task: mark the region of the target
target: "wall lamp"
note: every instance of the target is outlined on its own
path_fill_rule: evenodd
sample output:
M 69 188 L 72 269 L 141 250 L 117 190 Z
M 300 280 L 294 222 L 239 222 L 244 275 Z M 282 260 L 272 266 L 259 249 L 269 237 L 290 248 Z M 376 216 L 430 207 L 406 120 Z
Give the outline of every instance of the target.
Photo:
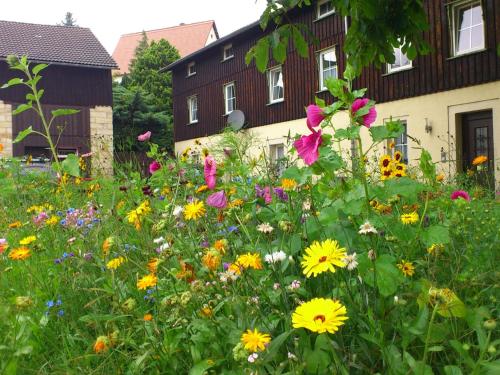
M 441 162 L 446 162 L 447 160 L 447 154 L 445 150 L 444 151 L 444 147 L 441 147 L 441 152 L 440 150 L 441 158 Z
M 429 134 L 432 132 L 432 128 L 433 129 L 431 124 L 429 120 L 427 119 L 429 118 L 425 118 L 425 131 L 428 135 Z

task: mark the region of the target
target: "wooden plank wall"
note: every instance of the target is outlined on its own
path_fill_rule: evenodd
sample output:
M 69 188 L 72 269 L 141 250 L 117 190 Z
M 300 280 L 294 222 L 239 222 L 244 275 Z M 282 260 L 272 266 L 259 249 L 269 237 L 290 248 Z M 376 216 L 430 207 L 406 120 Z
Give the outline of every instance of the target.
M 293 15 L 294 21 L 306 24 L 318 39 L 320 44 L 310 46 L 308 59 L 301 58 L 291 49 L 283 68 L 285 84 L 285 102 L 268 105 L 267 77 L 257 71 L 254 65 L 246 66 L 244 60 L 246 53 L 263 34 L 258 26 L 236 36 L 227 42 L 232 42 L 235 55 L 233 59 L 222 62 L 222 45 L 211 48 L 195 57 L 197 74 L 186 79 L 187 61 L 173 70 L 175 140 L 180 141 L 218 133 L 225 127 L 227 119 L 224 115 L 223 85 L 234 80 L 236 87 L 236 107 L 244 112 L 250 128 L 304 117 L 304 107 L 313 101 L 315 95 L 331 101 L 329 93 L 318 93 L 318 68 L 316 58 L 317 51 L 332 46 L 336 48 L 339 72 L 345 70 L 345 57 L 341 50 L 345 34 L 343 17 L 336 15 L 315 21 L 314 9 L 308 8 Z M 494 81 L 500 79 L 500 60 L 496 54 L 496 47 L 500 42 L 500 0 L 483 0 L 487 27 L 487 50 L 450 59 L 447 9 L 443 0 L 425 0 L 425 6 L 429 17 L 430 29 L 423 34 L 433 49 L 432 54 L 416 57 L 412 69 L 391 74 L 372 66 L 364 69 L 362 76 L 355 83 L 355 87 L 368 87 L 368 96 L 379 102 L 385 102 Z M 198 95 L 198 124 L 188 125 L 187 96 Z

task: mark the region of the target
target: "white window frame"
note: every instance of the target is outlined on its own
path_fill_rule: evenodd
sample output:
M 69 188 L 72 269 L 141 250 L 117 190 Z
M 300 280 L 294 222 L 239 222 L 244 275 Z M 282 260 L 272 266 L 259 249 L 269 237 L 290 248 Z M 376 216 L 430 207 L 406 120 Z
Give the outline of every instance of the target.
M 284 77 L 283 72 L 282 65 L 278 65 L 268 70 L 267 79 L 268 77 L 268 88 L 269 104 L 279 103 L 284 101 L 285 92 L 284 81 Z M 283 94 L 282 97 L 274 99 L 274 87 L 278 87 L 278 85 L 273 85 L 273 73 L 277 72 L 278 70 L 281 74 Z
M 316 9 L 316 19 L 318 19 L 318 20 L 329 16 L 335 13 L 335 9 L 333 6 L 333 4 L 331 4 L 332 7 L 333 8 L 325 13 L 321 14 L 320 10 L 322 5 L 323 5 L 327 3 L 331 3 L 331 0 L 320 0 L 317 2 Z
M 234 51 L 232 43 L 228 44 L 226 44 L 223 49 L 223 60 L 221 61 L 225 61 L 233 58 L 234 56 Z M 232 50 L 231 55 L 227 55 L 227 51 L 230 50 Z
M 468 0 L 460 2 L 451 5 L 452 35 L 452 56 L 458 56 L 471 53 L 478 51 L 484 50 L 486 46 L 486 33 L 484 15 L 484 11 L 481 0 Z M 471 29 L 482 24 L 483 40 L 483 44 L 479 46 L 460 51 L 458 50 L 459 44 L 459 32 L 458 17 L 460 10 L 467 8 L 471 8 L 476 5 L 481 6 L 482 20 L 480 24 L 471 25 L 466 29 Z M 471 39 L 472 37 L 472 31 L 471 33 Z
M 333 46 L 326 49 L 319 51 L 317 56 L 318 56 L 319 78 L 319 91 L 327 90 L 327 88 L 325 84 L 323 75 L 324 75 L 323 56 L 329 53 L 333 52 L 335 59 L 336 64 L 335 67 L 336 74 L 335 74 L 334 78 L 338 78 L 338 64 L 336 56 L 336 50 L 335 46 Z
M 396 151 L 397 151 L 401 152 L 403 156 L 402 162 L 406 164 L 408 164 L 409 157 L 408 152 L 409 148 L 408 147 L 408 124 L 407 119 L 400 119 L 401 123 L 403 124 L 404 130 L 402 134 L 398 137 L 393 139 L 394 145 L 394 149 L 392 153 L 393 156 Z
M 189 125 L 190 124 L 194 124 L 198 122 L 198 99 L 197 95 L 192 95 L 187 98 L 188 114 Z M 195 107 L 192 107 L 194 103 Z
M 395 46 L 394 49 L 394 54 L 395 58 L 398 54 L 399 56 L 399 61 L 402 61 L 402 57 L 405 55 L 408 61 L 408 64 L 399 66 L 400 67 L 395 67 L 391 66 L 394 64 L 388 63 L 387 66 L 387 73 L 392 73 L 405 70 L 410 69 L 413 67 L 413 63 L 402 51 L 401 46 L 397 48 Z
M 195 66 L 196 66 L 194 61 L 188 63 L 187 68 L 187 77 L 190 77 L 196 74 L 196 70 Z
M 275 143 L 277 144 L 272 144 L 269 146 L 270 158 L 271 165 L 273 165 L 276 169 L 278 176 L 282 175 L 285 169 L 285 165 L 284 161 L 286 156 L 286 153 L 285 144 L 281 143 Z
M 235 81 L 227 83 L 223 87 L 224 101 L 224 105 L 225 115 L 229 114 L 236 109 L 236 92 Z M 229 86 L 233 88 L 233 97 L 228 97 L 228 90 Z M 229 105 L 229 101 L 234 101 L 233 107 L 230 111 Z

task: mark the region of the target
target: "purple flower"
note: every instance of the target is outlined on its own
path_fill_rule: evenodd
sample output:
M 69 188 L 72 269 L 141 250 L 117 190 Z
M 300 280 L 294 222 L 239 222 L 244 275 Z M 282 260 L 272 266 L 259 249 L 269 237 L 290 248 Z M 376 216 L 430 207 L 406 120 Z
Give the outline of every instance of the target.
M 453 200 L 455 200 L 459 198 L 462 198 L 467 201 L 470 201 L 471 199 L 469 195 L 466 191 L 461 190 L 457 190 L 452 193 L 450 198 Z
M 214 190 L 216 183 L 216 174 L 217 168 L 215 159 L 211 156 L 210 155 L 205 158 L 204 170 L 204 174 L 205 182 L 207 186 L 210 190 Z
M 284 189 L 280 187 L 273 188 L 274 192 L 279 199 L 283 201 L 288 201 L 288 196 Z
M 149 170 L 150 174 L 152 174 L 161 169 L 161 165 L 158 161 L 154 160 L 156 161 L 151 162 L 149 166 Z
M 138 141 L 143 142 L 148 141 L 150 139 L 151 135 L 151 131 L 148 131 L 143 134 L 142 134 L 137 137 Z
M 307 107 L 306 112 L 307 118 L 306 122 L 309 129 L 314 130 L 311 128 L 318 126 L 324 119 L 324 117 L 323 112 L 319 106 L 312 104 Z
M 259 198 L 263 198 L 265 202 L 265 204 L 269 204 L 272 202 L 272 198 L 270 188 L 269 186 L 262 188 L 258 185 L 256 183 L 255 188 L 256 192 L 256 196 Z
M 308 165 L 312 165 L 318 159 L 319 155 L 319 147 L 322 143 L 322 131 L 320 130 L 318 131 L 313 131 L 309 136 L 303 136 L 298 140 L 294 141 L 294 146 L 297 151 L 299 155 L 304 161 Z
M 207 205 L 220 209 L 224 209 L 227 205 L 227 199 L 224 190 L 214 193 L 207 197 L 206 201 Z

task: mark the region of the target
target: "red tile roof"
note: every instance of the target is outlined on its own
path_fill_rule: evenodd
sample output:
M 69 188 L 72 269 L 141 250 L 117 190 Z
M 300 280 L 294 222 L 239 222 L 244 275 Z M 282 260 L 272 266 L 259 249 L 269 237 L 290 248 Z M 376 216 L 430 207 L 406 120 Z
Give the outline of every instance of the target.
M 178 49 L 181 58 L 194 52 L 199 49 L 205 47 L 210 31 L 214 28 L 217 39 L 218 37 L 215 21 L 207 21 L 189 24 L 182 24 L 177 26 L 160 29 L 145 31 L 149 42 L 164 39 Z M 135 50 L 144 35 L 141 31 L 136 33 L 126 34 L 121 36 L 112 56 L 119 66 L 118 73 L 124 74 L 129 72 L 129 65 L 134 56 Z
M 0 21 L 0 60 L 10 55 L 27 55 L 30 61 L 83 66 L 89 66 L 108 69 L 116 68 L 116 64 L 89 28 L 34 24 L 6 21 Z

